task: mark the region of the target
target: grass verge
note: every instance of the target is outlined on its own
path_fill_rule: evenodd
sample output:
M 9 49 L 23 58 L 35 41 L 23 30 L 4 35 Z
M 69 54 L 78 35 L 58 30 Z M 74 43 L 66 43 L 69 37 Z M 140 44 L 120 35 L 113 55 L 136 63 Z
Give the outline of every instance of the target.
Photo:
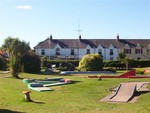
M 108 90 L 109 88 L 117 86 L 122 82 L 137 81 L 145 81 L 150 82 L 150 79 L 122 79 L 117 78 L 109 79 L 102 79 L 102 81 L 98 81 L 97 79 L 92 79 L 85 77 L 89 75 L 72 75 L 68 76 L 46 75 L 42 75 L 32 74 L 22 73 L 20 76 L 22 79 L 6 78 L 0 78 L 0 87 L 1 85 L 0 94 L 0 112 L 5 113 L 10 112 L 14 113 L 18 112 L 33 113 L 140 113 L 149 113 L 150 111 L 149 104 L 150 106 L 150 93 L 147 93 L 142 95 L 141 94 L 136 103 L 110 103 L 102 102 L 99 100 L 103 98 L 106 96 L 110 93 Z M 40 79 L 45 78 L 47 77 L 60 77 L 72 79 L 76 83 L 60 86 L 53 86 L 54 91 L 46 92 L 37 92 L 32 90 L 31 95 L 30 93 L 31 99 L 35 102 L 25 102 L 24 99 L 24 94 L 22 93 L 24 90 L 28 90 L 27 85 L 22 82 L 23 78 L 31 78 Z M 0 74 L 0 76 L 7 76 L 10 74 Z

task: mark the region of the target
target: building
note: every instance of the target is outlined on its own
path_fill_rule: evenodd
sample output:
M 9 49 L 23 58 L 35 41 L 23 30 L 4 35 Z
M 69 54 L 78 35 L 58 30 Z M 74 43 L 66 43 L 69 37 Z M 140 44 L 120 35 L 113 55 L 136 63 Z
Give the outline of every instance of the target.
M 150 57 L 150 55 L 148 55 L 148 51 L 150 50 L 150 39 L 120 39 L 118 34 L 115 39 L 82 39 L 80 35 L 79 38 L 80 39 L 53 39 L 52 34 L 51 36 L 34 47 L 36 54 L 40 56 L 46 56 L 50 58 L 51 59 L 59 58 L 62 59 L 81 59 L 84 55 L 89 54 L 100 54 L 103 58 L 105 60 L 117 60 L 117 57 L 120 52 L 124 52 L 130 60 L 131 59 L 140 60 L 149 59 Z
M 0 51 L 0 57 L 4 58 L 8 58 L 8 57 L 7 53 L 1 50 Z

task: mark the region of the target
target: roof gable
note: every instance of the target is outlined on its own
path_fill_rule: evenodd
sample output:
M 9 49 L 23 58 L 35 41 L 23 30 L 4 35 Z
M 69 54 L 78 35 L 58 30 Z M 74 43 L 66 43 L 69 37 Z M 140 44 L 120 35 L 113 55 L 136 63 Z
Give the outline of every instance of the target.
M 92 48 L 91 47 L 89 44 L 85 47 L 88 49 Z
M 124 48 L 126 49 L 130 49 L 131 48 L 127 43 Z
M 109 48 L 111 49 L 115 48 L 112 43 L 111 45 L 110 43 Z
M 103 49 L 102 45 L 100 43 L 97 48 L 102 49 Z
M 62 48 L 61 47 L 58 43 L 56 45 L 55 43 L 54 49 L 58 48 Z
M 139 44 L 137 44 L 136 48 L 139 49 L 141 49 L 143 47 Z

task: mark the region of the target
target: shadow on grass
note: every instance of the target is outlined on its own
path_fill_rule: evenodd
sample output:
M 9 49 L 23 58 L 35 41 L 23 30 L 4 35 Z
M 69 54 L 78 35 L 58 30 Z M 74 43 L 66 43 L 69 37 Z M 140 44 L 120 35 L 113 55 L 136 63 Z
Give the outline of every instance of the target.
M 131 100 L 133 99 L 137 97 L 138 97 L 143 94 L 150 93 L 150 91 L 141 91 L 137 92 L 137 90 L 134 95 L 135 96 L 131 96 L 133 97 L 129 99 L 129 101 L 133 101 Z
M 75 84 L 83 81 L 78 81 L 74 80 L 69 84 Z
M 30 103 L 41 104 L 46 104 L 44 102 L 40 102 L 34 101 L 33 100 L 27 101 L 23 99 L 22 102 Z M 0 113 L 1 113 L 1 112 L 0 111 Z
M 143 94 L 150 93 L 150 91 L 138 91 L 140 92 L 136 92 L 134 96 L 139 96 Z
M 0 109 L 0 113 L 26 113 L 24 112 L 14 111 L 7 109 Z
M 37 102 L 32 100 L 31 102 L 35 103 L 36 104 L 46 104 L 43 102 Z

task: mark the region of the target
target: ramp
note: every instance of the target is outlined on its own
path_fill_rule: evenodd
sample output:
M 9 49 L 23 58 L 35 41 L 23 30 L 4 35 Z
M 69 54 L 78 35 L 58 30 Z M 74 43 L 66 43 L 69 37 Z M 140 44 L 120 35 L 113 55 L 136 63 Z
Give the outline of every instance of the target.
M 134 93 L 136 90 L 136 83 L 121 83 L 119 87 L 118 88 L 118 89 L 115 94 L 111 97 L 110 96 L 110 100 L 108 101 L 113 102 L 127 102 L 131 99 L 134 94 Z

